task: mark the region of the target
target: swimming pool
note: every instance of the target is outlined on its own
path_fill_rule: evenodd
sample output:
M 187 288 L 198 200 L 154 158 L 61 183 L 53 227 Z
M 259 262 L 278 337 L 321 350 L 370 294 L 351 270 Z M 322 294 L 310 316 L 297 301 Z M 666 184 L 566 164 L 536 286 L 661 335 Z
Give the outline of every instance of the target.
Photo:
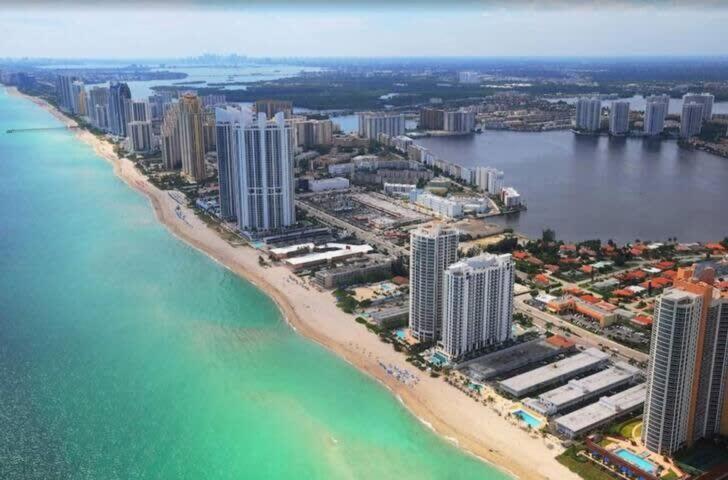
M 529 413 L 523 410 L 517 410 L 511 413 L 519 418 L 535 429 L 541 427 L 542 423 L 541 421 Z
M 403 340 L 407 339 L 406 338 L 406 333 L 405 329 L 397 329 L 395 333 L 398 339 Z
M 616 455 L 628 462 L 636 466 L 646 472 L 651 474 L 655 473 L 657 468 L 655 465 L 627 449 L 620 449 L 615 452 Z

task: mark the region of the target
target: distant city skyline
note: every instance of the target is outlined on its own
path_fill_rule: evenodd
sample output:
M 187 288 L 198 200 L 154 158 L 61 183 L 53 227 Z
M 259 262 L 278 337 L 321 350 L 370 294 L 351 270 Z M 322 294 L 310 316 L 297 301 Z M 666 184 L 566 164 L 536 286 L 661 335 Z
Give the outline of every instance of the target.
M 154 2 L 133 8 L 97 7 L 84 2 L 62 8 L 43 3 L 28 7 L 18 4 L 3 7 L 0 22 L 4 39 L 0 49 L 0 57 L 103 58 L 147 58 L 195 56 L 208 53 L 272 56 L 625 56 L 652 55 L 726 55 L 728 51 L 723 32 L 728 20 L 728 7 L 717 2 L 701 2 L 682 5 L 671 2 L 622 2 L 606 7 L 594 4 L 582 5 L 564 1 L 544 7 L 532 2 L 518 2 L 514 8 L 499 2 L 441 4 L 427 0 L 411 6 L 398 3 L 387 5 L 376 1 L 369 6 L 347 2 L 333 6 L 321 1 L 300 5 L 277 2 L 270 4 L 255 3 L 241 7 L 214 0 L 209 7 L 185 1 L 180 7 Z

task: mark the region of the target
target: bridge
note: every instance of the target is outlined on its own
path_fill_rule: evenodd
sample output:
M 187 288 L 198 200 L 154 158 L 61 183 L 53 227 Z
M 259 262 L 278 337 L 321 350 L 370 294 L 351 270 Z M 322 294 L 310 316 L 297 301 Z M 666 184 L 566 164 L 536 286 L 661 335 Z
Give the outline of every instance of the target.
M 10 129 L 6 130 L 6 133 L 19 133 L 28 132 L 41 131 L 64 130 L 71 130 L 78 129 L 78 126 L 65 126 L 61 127 L 52 127 L 30 128 L 26 128 Z

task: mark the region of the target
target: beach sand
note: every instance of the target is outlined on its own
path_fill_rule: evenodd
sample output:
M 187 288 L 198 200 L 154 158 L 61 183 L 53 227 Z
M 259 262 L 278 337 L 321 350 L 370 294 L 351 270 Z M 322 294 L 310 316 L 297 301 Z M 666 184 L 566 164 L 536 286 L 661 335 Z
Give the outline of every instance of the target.
M 526 431 L 505 415 L 512 407 L 511 403 L 495 395 L 496 400 L 491 406 L 484 406 L 443 381 L 418 370 L 405 361 L 405 357 L 354 321 L 354 317 L 337 309 L 331 292 L 324 292 L 306 284 L 283 266 L 259 266 L 257 251 L 249 247 L 233 246 L 211 229 L 188 208 L 183 205 L 184 221 L 174 212 L 178 204 L 168 193 L 155 187 L 137 170 L 132 162 L 115 154 L 112 144 L 83 129 L 78 129 L 75 135 L 112 164 L 116 175 L 129 185 L 148 197 L 159 221 L 175 235 L 255 285 L 271 297 L 279 307 L 286 321 L 299 333 L 323 345 L 362 371 L 380 381 L 417 417 L 437 433 L 466 451 L 493 464 L 502 470 L 522 479 L 575 480 L 579 477 L 557 462 L 554 457 L 563 451 L 553 438 Z M 420 379 L 416 385 L 405 385 L 386 373 L 379 361 L 414 373 Z M 66 125 L 77 124 L 44 100 L 19 93 L 15 88 L 7 87 L 9 94 L 24 97 L 47 110 Z

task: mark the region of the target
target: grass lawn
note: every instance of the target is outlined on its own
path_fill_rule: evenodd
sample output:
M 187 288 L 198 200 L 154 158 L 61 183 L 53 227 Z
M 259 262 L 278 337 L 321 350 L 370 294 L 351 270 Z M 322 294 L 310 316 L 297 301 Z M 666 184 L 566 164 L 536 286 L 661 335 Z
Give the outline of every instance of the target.
M 567 449 L 564 453 L 556 457 L 557 461 L 585 480 L 614 480 L 615 476 L 608 471 L 602 469 L 596 464 L 577 454 L 581 447 L 573 446 Z

